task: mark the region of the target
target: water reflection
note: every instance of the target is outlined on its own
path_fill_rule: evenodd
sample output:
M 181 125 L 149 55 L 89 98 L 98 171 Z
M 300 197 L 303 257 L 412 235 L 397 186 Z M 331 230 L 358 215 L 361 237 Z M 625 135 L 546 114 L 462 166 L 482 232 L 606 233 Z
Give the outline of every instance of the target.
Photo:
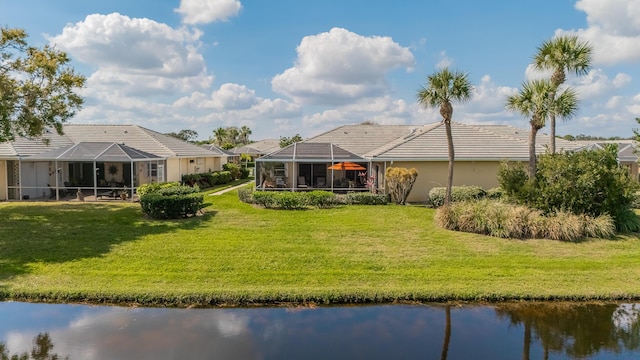
M 640 324 L 639 320 L 640 308 L 637 304 L 586 304 L 579 306 L 572 304 L 559 303 L 543 304 L 530 303 L 524 304 L 497 305 L 496 310 L 498 317 L 509 317 L 511 324 L 524 326 L 523 343 L 523 359 L 528 359 L 533 335 L 540 343 L 544 350 L 543 358 L 547 359 L 550 352 L 564 353 L 570 357 L 581 358 L 592 356 L 601 352 L 620 354 L 624 352 L 637 352 L 640 346 Z
M 338 358 L 375 359 L 483 359 L 546 358 L 635 359 L 640 357 L 640 343 L 639 306 L 629 304 L 503 304 L 492 306 L 410 306 L 392 305 L 382 306 L 286 309 L 282 308 L 235 309 L 168 309 L 101 307 L 16 303 L 0 303 L 0 343 L 6 344 L 6 354 L 19 354 L 31 351 L 33 339 L 45 333 L 58 354 L 69 355 L 71 359 L 200 359 L 204 358 L 237 359 L 315 359 Z
M 38 334 L 33 340 L 33 346 L 31 351 L 20 354 L 10 354 L 5 344 L 0 342 L 0 360 L 57 360 L 68 359 L 68 357 L 63 357 L 53 352 L 54 345 L 48 333 L 44 333 L 42 334 Z

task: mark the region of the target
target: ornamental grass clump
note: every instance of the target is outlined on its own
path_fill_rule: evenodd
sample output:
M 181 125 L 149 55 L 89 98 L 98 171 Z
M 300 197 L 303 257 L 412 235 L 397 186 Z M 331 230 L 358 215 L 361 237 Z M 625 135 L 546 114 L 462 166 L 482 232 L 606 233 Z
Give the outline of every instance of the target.
M 550 214 L 544 214 L 538 210 L 519 205 L 510 204 L 498 201 L 485 199 L 477 201 L 460 202 L 438 208 L 435 218 L 437 225 L 447 229 L 493 236 L 503 238 L 543 238 L 564 241 L 578 241 L 588 237 L 601 238 L 611 238 L 615 233 L 615 225 L 612 217 L 608 215 L 593 217 L 586 215 L 577 215 L 564 211 L 560 211 Z

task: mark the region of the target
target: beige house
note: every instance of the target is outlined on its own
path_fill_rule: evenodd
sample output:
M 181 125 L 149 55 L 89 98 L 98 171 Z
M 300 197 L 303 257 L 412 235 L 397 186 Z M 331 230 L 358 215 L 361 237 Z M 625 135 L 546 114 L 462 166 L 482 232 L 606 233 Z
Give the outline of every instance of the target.
M 214 149 L 208 149 L 135 125 L 76 125 L 71 124 L 63 126 L 64 135 L 59 135 L 53 131 L 46 132 L 40 139 L 19 138 L 11 142 L 0 143 L 0 200 L 12 200 L 42 198 L 60 199 L 61 195 L 78 189 L 98 197 L 102 194 L 115 194 L 114 189 L 133 191 L 141 184 L 152 182 L 181 181 L 183 175 L 220 170 L 227 160 L 227 155 Z
M 421 202 L 428 201 L 428 193 L 433 187 L 446 186 L 448 165 L 448 150 L 444 124 L 434 123 L 425 125 L 349 125 L 340 127 L 306 140 L 297 144 L 330 144 L 360 158 L 352 161 L 364 167 L 367 175 L 375 177 L 375 186 L 380 192 L 385 190 L 384 175 L 388 167 L 416 168 L 419 174 L 408 201 L 413 202 Z M 454 122 L 452 126 L 455 152 L 454 185 L 476 185 L 488 189 L 498 186 L 497 173 L 500 163 L 504 160 L 528 162 L 528 130 L 501 125 L 473 125 Z M 301 189 L 297 185 L 299 174 L 308 174 L 311 167 L 311 185 L 307 184 L 303 189 L 316 188 L 347 190 L 362 190 L 364 184 L 356 176 L 354 186 L 347 188 L 331 186 L 336 181 L 336 174 L 328 170 L 343 159 L 332 158 L 328 153 L 320 159 L 305 158 L 300 156 L 285 155 L 285 149 L 257 160 L 257 164 L 271 162 L 284 169 L 280 171 L 285 184 L 284 188 Z M 578 148 L 582 145 L 557 138 L 556 147 L 560 150 L 572 150 Z M 548 140 L 548 134 L 538 134 L 536 149 L 538 154 L 544 153 Z M 332 183 L 325 183 L 322 188 L 313 182 L 318 176 L 332 179 Z M 362 175 L 362 170 L 337 174 L 350 179 L 357 175 Z M 257 186 L 265 186 L 257 175 Z M 290 178 L 289 174 L 294 174 L 294 179 Z

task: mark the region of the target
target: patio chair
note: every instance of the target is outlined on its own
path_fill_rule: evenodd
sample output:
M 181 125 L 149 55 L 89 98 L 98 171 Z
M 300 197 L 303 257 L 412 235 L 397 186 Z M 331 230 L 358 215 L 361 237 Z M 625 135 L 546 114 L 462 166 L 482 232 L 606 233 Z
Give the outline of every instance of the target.
M 285 180 L 281 177 L 276 177 L 275 181 L 277 189 L 278 188 L 285 188 L 286 186 Z
M 306 184 L 306 180 L 304 176 L 299 176 L 298 179 L 298 187 L 301 188 L 306 188 L 309 186 Z
M 316 187 L 321 188 L 327 187 L 326 186 L 326 181 L 325 177 L 318 177 L 316 181 Z

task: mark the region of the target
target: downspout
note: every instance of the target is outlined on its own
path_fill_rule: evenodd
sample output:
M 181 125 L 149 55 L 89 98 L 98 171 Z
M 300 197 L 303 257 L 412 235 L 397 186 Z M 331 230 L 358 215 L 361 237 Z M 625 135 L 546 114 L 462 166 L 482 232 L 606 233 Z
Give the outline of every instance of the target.
M 94 172 L 93 170 L 94 192 L 94 199 L 97 200 L 97 164 L 95 160 L 95 158 L 93 162 L 93 166 Z
M 55 167 L 54 171 L 55 177 L 55 187 L 56 201 L 59 201 L 59 179 L 58 162 L 56 159 L 54 162 L 54 167 Z
M 135 188 L 134 185 L 135 184 L 134 179 L 135 175 L 134 170 L 134 162 L 132 158 L 131 160 L 130 166 L 131 170 L 131 173 L 130 171 L 131 177 L 130 179 L 131 183 L 131 194 L 130 201 L 133 202 L 133 197 Z
M 23 198 L 22 183 L 23 185 L 22 178 L 22 168 L 21 157 L 18 157 L 19 171 L 18 182 L 19 180 L 19 200 L 22 200 Z
M 334 162 L 333 143 L 330 143 L 331 164 L 331 191 L 333 194 L 334 190 L 334 181 L 335 183 L 334 174 L 334 168 L 333 170 Z
M 296 159 L 297 143 L 294 143 L 293 147 L 294 146 L 292 159 L 293 171 L 292 192 L 295 192 L 295 190 L 298 184 L 297 185 L 298 181 L 296 174 Z

